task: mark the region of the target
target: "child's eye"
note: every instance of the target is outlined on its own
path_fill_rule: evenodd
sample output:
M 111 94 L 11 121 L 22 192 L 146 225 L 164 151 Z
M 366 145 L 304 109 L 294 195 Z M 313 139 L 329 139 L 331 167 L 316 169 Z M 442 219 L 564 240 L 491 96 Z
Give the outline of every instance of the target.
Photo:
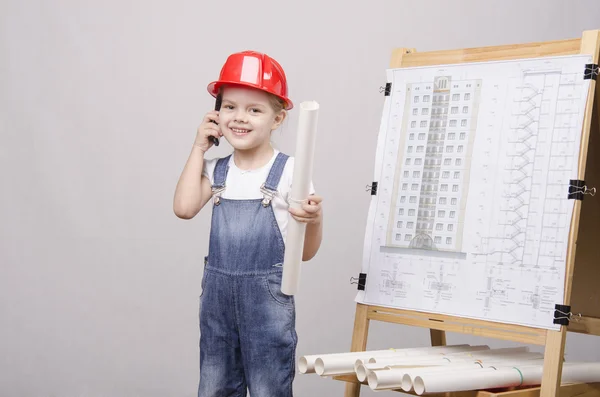
M 233 106 L 231 105 L 225 105 L 224 107 L 227 109 L 233 109 Z
M 254 108 L 252 108 L 251 111 L 254 112 L 259 113 L 261 112 L 260 109 Z

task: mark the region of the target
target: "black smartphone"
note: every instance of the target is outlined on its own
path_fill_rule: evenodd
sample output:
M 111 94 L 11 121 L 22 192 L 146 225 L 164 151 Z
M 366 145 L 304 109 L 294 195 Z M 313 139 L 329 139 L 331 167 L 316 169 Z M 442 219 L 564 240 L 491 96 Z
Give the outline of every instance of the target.
M 221 106 L 222 98 L 221 94 L 218 94 L 216 98 L 215 105 L 215 110 L 220 110 Z M 210 136 L 211 141 L 212 141 L 215 146 L 219 146 L 219 139 L 213 136 Z M 216 124 L 219 124 L 214 121 L 212 121 Z

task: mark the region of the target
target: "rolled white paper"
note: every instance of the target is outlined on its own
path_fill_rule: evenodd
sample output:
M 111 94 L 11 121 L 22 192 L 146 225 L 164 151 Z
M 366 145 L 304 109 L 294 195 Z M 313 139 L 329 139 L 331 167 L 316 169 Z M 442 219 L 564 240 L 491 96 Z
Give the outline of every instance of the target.
M 357 376 L 360 381 L 367 379 L 373 370 L 390 369 L 413 369 L 419 367 L 423 368 L 423 371 L 427 371 L 431 368 L 436 367 L 450 368 L 458 365 L 467 364 L 471 364 L 480 357 L 463 356 L 450 354 L 446 356 L 439 356 L 425 355 L 417 357 L 378 357 L 374 362 L 358 365 L 355 369 Z M 480 358 L 480 362 L 496 362 L 501 363 L 505 366 L 509 364 L 514 365 L 515 362 L 521 362 L 541 358 L 541 353 L 534 353 L 524 352 L 522 353 L 513 353 L 505 357 L 498 355 L 491 355 Z
M 298 362 L 299 372 L 304 374 L 305 373 L 315 373 L 315 361 L 319 358 L 329 358 L 331 357 L 348 358 L 353 361 L 357 355 L 364 355 L 391 354 L 395 352 L 403 350 L 403 349 L 398 350 L 390 348 L 390 349 L 367 351 L 350 352 L 334 353 L 329 353 L 310 355 L 301 356 Z
M 358 380 L 358 381 L 362 382 L 366 380 L 370 375 L 373 371 L 386 369 L 386 367 L 380 364 L 359 364 L 355 369 L 356 376 Z
M 296 145 L 296 152 L 294 158 L 294 167 L 290 197 L 290 208 L 301 208 L 303 201 L 308 198 L 313 169 L 314 147 L 315 147 L 319 104 L 314 101 L 305 101 L 300 104 L 300 109 Z M 292 218 L 290 213 L 288 221 L 281 290 L 286 295 L 295 295 L 299 289 L 300 269 L 305 237 L 306 223 L 299 222 Z
M 458 357 L 465 356 L 470 357 L 476 352 L 486 351 L 490 349 L 488 345 L 477 345 L 471 346 L 462 347 L 458 349 L 451 349 L 435 351 L 426 352 L 425 354 L 418 356 L 418 360 L 429 359 L 436 359 L 446 357 Z M 377 357 L 378 356 L 371 357 L 368 361 L 368 363 L 377 363 L 381 360 L 391 360 L 395 358 L 401 358 L 407 356 L 401 354 L 383 356 Z
M 418 365 L 410 366 L 387 366 L 381 369 L 372 369 L 367 366 L 366 368 L 371 370 L 367 377 L 369 385 L 373 390 L 382 390 L 401 389 L 408 392 L 412 389 L 413 379 L 417 376 L 434 373 L 445 375 L 456 371 L 472 369 L 488 368 L 494 366 L 522 365 L 543 364 L 543 360 L 532 359 L 530 360 L 526 359 L 514 359 L 509 362 L 505 361 L 473 361 L 462 363 L 449 363 L 445 365 L 425 366 Z
M 314 364 L 314 370 L 318 375 L 323 376 L 350 374 L 355 373 L 357 365 L 372 360 L 382 360 L 387 357 L 395 357 L 391 362 L 406 360 L 417 360 L 421 361 L 428 360 L 442 360 L 444 356 L 445 352 L 471 351 L 485 348 L 490 349 L 487 345 L 474 346 L 464 345 L 455 345 L 453 346 L 444 346 L 421 348 L 395 349 L 391 349 L 379 351 L 363 351 L 346 354 L 321 355 L 316 358 Z M 412 354 L 420 351 L 421 355 L 409 357 Z M 447 360 L 442 361 L 447 363 Z
M 385 369 L 392 369 L 413 368 L 420 367 L 425 369 L 438 366 L 447 368 L 453 365 L 464 363 L 471 363 L 475 360 L 470 357 L 448 357 L 441 355 L 425 354 L 421 356 L 393 356 L 387 357 L 383 356 L 371 359 L 369 363 L 365 363 L 361 364 L 357 361 L 355 368 L 357 379 L 362 382 L 367 379 L 373 371 Z
M 435 346 L 412 348 L 395 349 L 390 354 L 387 350 L 385 356 L 405 357 L 420 356 L 426 354 L 437 354 L 435 353 L 443 354 L 453 352 L 463 351 L 471 346 L 467 344 L 456 344 L 458 345 Z M 355 365 L 355 371 L 359 365 L 369 363 L 369 360 L 381 354 L 375 351 L 373 355 L 364 359 L 357 359 Z
M 357 378 L 360 382 L 367 380 L 371 373 L 375 371 L 388 370 L 393 369 L 397 371 L 406 368 L 414 368 L 418 367 L 423 368 L 430 368 L 442 366 L 442 367 L 446 367 L 445 363 L 441 363 L 438 361 L 424 361 L 418 362 L 414 361 L 412 362 L 407 362 L 403 364 L 397 364 L 393 367 L 389 365 L 383 364 L 362 364 L 357 367 L 355 371 Z
M 489 356 L 490 355 L 505 355 L 519 353 L 529 352 L 529 348 L 526 346 L 521 346 L 523 347 L 500 348 L 495 349 L 491 349 L 486 351 L 477 352 L 476 354 Z
M 543 354 L 536 352 L 524 352 L 522 353 L 517 353 L 501 355 L 478 355 L 472 358 L 479 360 L 485 363 L 490 361 L 505 362 L 513 363 L 519 360 L 531 360 L 543 358 Z
M 353 359 L 357 356 L 366 357 L 364 358 L 355 359 L 356 362 L 361 364 L 366 363 L 371 357 L 395 355 L 404 356 L 412 356 L 421 355 L 425 353 L 432 352 L 444 353 L 456 351 L 460 351 L 471 346 L 467 344 L 455 344 L 457 345 L 420 347 L 410 348 L 392 348 L 377 350 L 358 351 L 354 352 L 328 353 L 301 356 L 298 362 L 299 373 L 308 373 L 315 373 L 315 361 L 319 358 L 329 358 L 333 357 L 340 358 L 349 358 Z
M 416 376 L 413 383 L 415 393 L 417 394 L 461 391 L 520 386 L 540 385 L 543 374 L 543 364 L 509 367 L 487 368 L 461 371 L 445 374 L 433 373 Z M 600 381 L 600 363 L 580 363 L 564 363 L 561 378 L 561 384 L 576 383 L 594 383 Z
M 442 367 L 432 367 L 424 369 L 414 368 L 408 368 L 402 371 L 403 373 L 401 380 L 401 389 L 408 392 L 412 390 L 414 377 L 422 374 L 435 373 L 435 372 L 442 373 L 449 373 L 453 371 L 457 371 L 467 369 L 473 369 L 482 368 L 482 364 L 478 362 L 471 362 L 473 363 L 458 364 Z M 385 386 L 385 383 L 379 386 Z
M 501 366 L 505 367 L 508 365 L 522 365 L 543 364 L 543 358 L 533 358 L 529 359 L 525 358 L 522 359 L 518 358 L 508 362 L 503 360 L 501 361 L 496 361 L 478 360 L 470 363 L 460 364 L 455 364 L 443 367 L 411 368 L 407 368 L 401 369 L 404 373 L 402 377 L 402 384 L 401 388 L 405 391 L 411 391 L 415 377 L 420 375 L 438 372 L 439 373 L 443 373 L 453 371 L 458 369 L 473 368 L 487 368 L 495 366 Z
M 473 362 L 468 364 L 448 365 L 444 366 L 424 367 L 412 367 L 403 369 L 399 368 L 393 368 L 374 370 L 368 375 L 368 383 L 372 390 L 378 390 L 403 389 L 409 392 L 413 385 L 409 377 L 409 385 L 406 390 L 405 387 L 404 377 L 407 372 L 411 370 L 420 373 L 438 372 L 445 373 L 467 369 L 477 368 L 481 368 L 481 364 Z
M 348 374 L 353 374 L 355 371 L 355 364 L 358 359 L 363 359 L 374 356 L 372 351 L 363 351 L 361 352 L 356 352 L 352 354 L 342 356 L 340 355 L 326 355 L 320 356 L 315 360 L 314 367 L 316 373 L 321 376 L 326 376 Z M 377 357 L 394 354 L 393 350 L 379 352 Z

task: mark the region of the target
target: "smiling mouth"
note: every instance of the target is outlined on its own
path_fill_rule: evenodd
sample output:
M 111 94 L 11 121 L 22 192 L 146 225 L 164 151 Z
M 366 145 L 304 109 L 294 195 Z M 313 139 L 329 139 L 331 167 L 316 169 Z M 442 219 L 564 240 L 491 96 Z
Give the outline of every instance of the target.
M 237 135 L 243 135 L 247 134 L 252 130 L 247 129 L 233 128 L 231 128 L 231 131 L 235 133 Z

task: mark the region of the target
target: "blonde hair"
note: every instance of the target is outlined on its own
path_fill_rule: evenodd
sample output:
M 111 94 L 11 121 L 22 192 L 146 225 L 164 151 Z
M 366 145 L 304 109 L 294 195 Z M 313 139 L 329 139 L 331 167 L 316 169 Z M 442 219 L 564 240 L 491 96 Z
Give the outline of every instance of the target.
M 284 110 L 287 104 L 284 100 L 274 95 L 269 93 L 269 101 L 271 106 L 275 112 L 275 113 L 279 113 L 280 111 Z
M 272 108 L 276 114 L 280 112 L 286 108 L 287 103 L 281 98 L 275 95 L 265 91 L 268 94 L 269 102 Z M 226 87 L 226 83 L 218 89 L 218 95 L 222 97 L 224 88 Z

